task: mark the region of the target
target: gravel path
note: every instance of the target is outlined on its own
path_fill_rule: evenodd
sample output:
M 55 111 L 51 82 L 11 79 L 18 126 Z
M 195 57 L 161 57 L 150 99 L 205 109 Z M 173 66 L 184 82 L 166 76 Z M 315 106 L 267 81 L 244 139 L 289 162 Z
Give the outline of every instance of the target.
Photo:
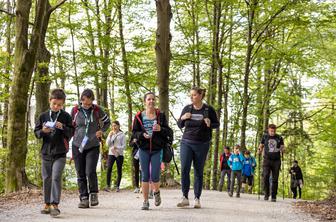
M 199 209 L 190 208 L 182 209 L 177 209 L 176 204 L 179 200 L 181 195 L 179 190 L 161 190 L 162 200 L 162 205 L 156 208 L 152 200 L 150 203 L 152 208 L 148 211 L 141 211 L 142 199 L 141 194 L 135 194 L 128 190 L 117 193 L 113 192 L 109 193 L 105 192 L 100 192 L 99 197 L 100 205 L 89 209 L 77 209 L 78 198 L 72 197 L 62 201 L 60 207 L 62 214 L 57 218 L 52 218 L 48 215 L 41 215 L 39 212 L 42 205 L 36 204 L 27 205 L 8 210 L 0 210 L 0 222 L 17 222 L 22 221 L 26 222 L 55 221 L 79 222 L 118 221 L 196 221 L 208 222 L 217 221 L 242 221 L 246 222 L 253 221 L 263 222 L 284 221 L 298 222 L 309 221 L 316 221 L 311 216 L 301 213 L 294 209 L 292 200 L 285 199 L 285 200 L 280 199 L 275 203 L 258 200 L 256 195 L 241 194 L 241 198 L 229 198 L 226 192 L 208 191 L 203 191 L 201 202 L 203 208 Z

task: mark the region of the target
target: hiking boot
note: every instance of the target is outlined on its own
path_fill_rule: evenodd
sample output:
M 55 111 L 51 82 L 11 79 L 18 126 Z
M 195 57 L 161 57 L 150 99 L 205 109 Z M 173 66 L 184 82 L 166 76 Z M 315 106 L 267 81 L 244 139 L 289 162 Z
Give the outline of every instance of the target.
M 149 210 L 149 201 L 147 200 L 146 199 L 143 203 L 143 205 L 141 209 L 142 210 Z
M 79 205 L 78 203 L 78 208 L 89 208 L 89 200 L 87 199 L 81 199 Z
M 264 196 L 264 200 L 267 201 L 269 200 L 269 196 Z
M 184 197 L 183 196 L 181 200 L 177 205 L 177 207 L 184 207 L 189 206 L 189 202 L 188 198 Z
M 116 187 L 116 192 L 120 192 L 120 188 L 118 187 Z
M 194 203 L 194 208 L 198 208 L 197 209 L 201 208 L 200 199 L 199 198 L 195 198 Z
M 272 196 L 271 201 L 272 202 L 276 202 L 276 198 L 273 198 Z
M 236 196 L 236 198 L 240 198 L 240 193 L 237 193 Z
M 228 193 L 229 197 L 232 197 L 233 195 L 234 194 L 230 192 Z
M 90 202 L 91 206 L 97 206 L 99 203 L 98 198 L 98 194 L 96 193 L 91 193 L 90 196 Z
M 51 217 L 55 217 L 59 215 L 60 213 L 60 211 L 57 204 L 52 204 L 50 207 L 50 215 Z
M 41 208 L 41 212 L 40 210 L 41 214 L 49 214 L 50 212 L 50 204 L 45 204 L 43 208 L 42 210 Z
M 156 192 L 154 192 L 155 202 L 155 206 L 160 206 L 161 202 L 160 191 Z
M 140 189 L 138 187 L 134 189 L 136 190 L 132 191 L 135 193 L 139 193 L 140 191 Z
M 153 199 L 153 191 L 151 190 L 148 196 L 148 199 Z

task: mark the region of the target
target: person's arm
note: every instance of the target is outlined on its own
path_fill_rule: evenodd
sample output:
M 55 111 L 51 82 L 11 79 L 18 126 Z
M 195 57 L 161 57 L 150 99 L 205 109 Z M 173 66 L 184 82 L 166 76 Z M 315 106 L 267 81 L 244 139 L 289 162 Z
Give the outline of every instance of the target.
M 232 155 L 231 155 L 228 160 L 227 162 L 230 168 L 232 169 Z
M 111 124 L 109 116 L 103 111 L 101 107 L 99 109 L 99 119 L 100 119 L 102 123 L 101 130 L 104 132 L 106 132 L 109 128 Z
M 68 141 L 71 139 L 74 133 L 74 129 L 72 121 L 72 117 L 66 112 L 65 113 L 66 117 L 66 121 L 63 125 L 63 130 L 64 134 Z
M 283 155 L 285 152 L 285 150 L 284 141 L 282 137 L 280 137 L 280 151 Z
M 144 135 L 145 131 L 139 122 L 136 116 L 135 115 L 133 122 L 132 135 L 133 139 L 136 139 L 138 141 L 145 139 Z
M 120 139 L 120 147 L 117 148 L 121 150 L 123 150 L 121 151 L 125 150 L 126 146 L 126 137 L 124 133 L 122 133 Z
M 183 119 L 184 114 L 187 113 L 187 108 L 189 106 L 187 106 L 185 107 L 184 107 L 179 118 L 177 122 L 178 127 L 182 129 L 183 128 L 185 127 L 185 121 L 187 120 Z
M 49 135 L 50 134 L 43 131 L 43 127 L 44 121 L 43 123 L 42 116 L 43 118 L 42 113 L 36 121 L 35 124 L 34 133 L 36 137 L 36 138 L 40 139 L 44 137 Z
M 109 149 L 112 145 L 111 134 L 111 133 L 109 133 L 106 140 L 106 144 Z
M 263 152 L 265 141 L 265 136 L 263 136 L 260 145 L 259 143 L 258 151 L 258 155 L 261 155 Z

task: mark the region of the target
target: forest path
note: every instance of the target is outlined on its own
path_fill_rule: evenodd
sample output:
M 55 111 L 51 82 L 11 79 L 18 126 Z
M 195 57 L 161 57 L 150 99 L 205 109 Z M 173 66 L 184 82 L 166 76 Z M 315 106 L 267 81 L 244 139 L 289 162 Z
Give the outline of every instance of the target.
M 0 222 L 14 222 L 23 221 L 27 222 L 54 221 L 81 222 L 116 221 L 188 221 L 192 222 L 199 221 L 203 222 L 224 221 L 256 221 L 260 222 L 287 221 L 296 222 L 309 221 L 317 221 L 309 215 L 298 212 L 293 205 L 293 200 L 289 199 L 282 200 L 282 197 L 275 203 L 269 201 L 259 200 L 256 195 L 241 194 L 241 198 L 232 197 L 231 199 L 226 192 L 208 191 L 204 189 L 201 201 L 202 209 L 196 209 L 192 208 L 193 202 L 192 200 L 190 208 L 180 209 L 176 207 L 176 203 L 180 200 L 181 194 L 180 190 L 161 190 L 162 201 L 162 205 L 158 207 L 154 206 L 153 200 L 150 200 L 150 211 L 144 211 L 140 210 L 142 203 L 142 198 L 141 194 L 135 194 L 128 190 L 123 190 L 119 193 L 113 192 L 100 192 L 99 197 L 100 202 L 99 206 L 86 209 L 77 209 L 78 199 L 74 196 L 63 199 L 60 205 L 61 215 L 57 218 L 52 218 L 48 215 L 43 215 L 39 213 L 42 205 L 34 203 L 5 210 L 0 210 Z M 193 197 L 192 190 L 189 197 Z

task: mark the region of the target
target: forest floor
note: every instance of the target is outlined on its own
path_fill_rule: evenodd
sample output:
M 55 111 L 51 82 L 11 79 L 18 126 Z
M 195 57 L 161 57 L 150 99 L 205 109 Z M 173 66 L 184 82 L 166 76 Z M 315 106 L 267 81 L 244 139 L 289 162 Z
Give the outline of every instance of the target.
M 311 216 L 310 213 L 304 213 L 294 205 L 298 203 L 290 199 L 279 199 L 275 204 L 269 201 L 259 200 L 256 195 L 241 194 L 241 198 L 229 197 L 226 192 L 210 191 L 203 191 L 201 202 L 203 208 L 199 209 L 192 208 L 193 202 L 189 208 L 183 209 L 176 208 L 176 203 L 180 200 L 181 194 L 180 190 L 173 190 L 161 189 L 162 202 L 162 206 L 156 207 L 151 199 L 150 204 L 150 211 L 144 211 L 140 210 L 142 203 L 142 198 L 141 194 L 135 194 L 129 190 L 123 190 L 119 193 L 113 192 L 100 192 L 99 197 L 100 202 L 99 206 L 86 209 L 81 209 L 77 208 L 78 200 L 78 194 L 74 191 L 64 191 L 62 195 L 62 200 L 60 205 L 61 215 L 56 218 L 52 218 L 48 215 L 43 215 L 39 213 L 42 206 L 42 196 L 41 191 L 25 191 L 18 193 L 0 197 L 0 222 L 17 222 L 18 220 L 27 222 L 38 221 L 68 221 L 70 222 L 85 221 L 95 222 L 102 221 L 200 221 L 204 222 L 221 221 L 256 221 L 260 222 L 285 221 L 297 222 L 308 221 L 323 221 L 322 217 Z M 192 197 L 192 190 L 189 195 Z

